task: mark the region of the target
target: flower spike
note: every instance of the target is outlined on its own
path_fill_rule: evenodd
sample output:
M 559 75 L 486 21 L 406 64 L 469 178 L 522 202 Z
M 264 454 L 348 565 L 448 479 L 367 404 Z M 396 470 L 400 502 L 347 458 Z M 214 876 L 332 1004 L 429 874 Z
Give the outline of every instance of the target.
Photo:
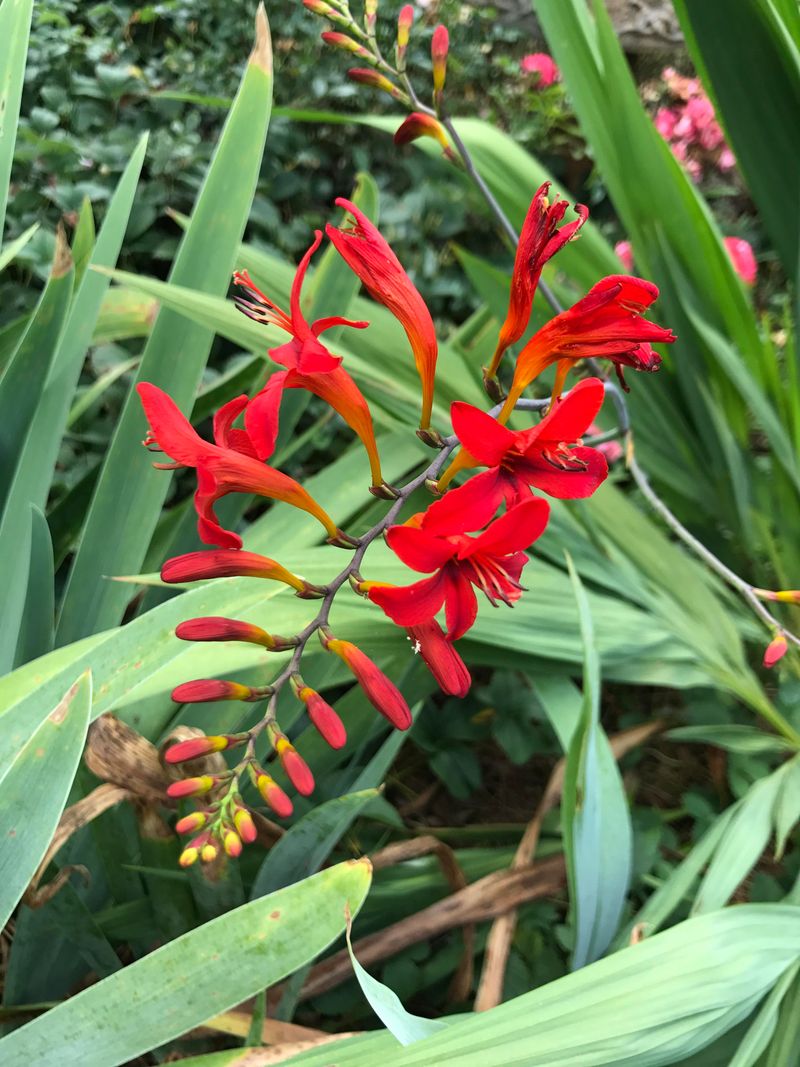
M 413 720 L 407 703 L 395 685 L 359 648 L 350 642 L 334 638 L 330 633 L 320 630 L 320 638 L 325 649 L 339 656 L 352 672 L 367 697 L 376 709 L 381 714 L 397 729 L 406 730 L 411 726 Z

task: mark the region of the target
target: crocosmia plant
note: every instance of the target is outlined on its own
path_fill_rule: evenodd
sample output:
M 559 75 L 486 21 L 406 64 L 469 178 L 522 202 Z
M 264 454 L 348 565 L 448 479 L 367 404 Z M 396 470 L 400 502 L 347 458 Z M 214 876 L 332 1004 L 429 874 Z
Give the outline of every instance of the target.
M 370 324 L 334 315 L 309 324 L 301 311 L 301 289 L 311 258 L 324 240 L 319 230 L 297 269 L 286 311 L 241 271 L 234 275 L 239 310 L 253 319 L 279 327 L 290 339 L 267 354 L 278 367 L 255 396 L 232 399 L 214 416 L 214 443 L 202 440 L 167 395 L 153 385 L 140 383 L 139 392 L 150 427 L 147 446 L 166 453 L 168 465 L 196 469 L 198 534 L 210 548 L 166 561 L 160 574 L 167 584 L 234 576 L 281 582 L 319 607 L 298 634 L 274 635 L 243 620 L 199 617 L 179 625 L 176 636 L 187 641 L 244 641 L 265 648 L 264 683 L 255 687 L 231 680 L 199 679 L 183 682 L 172 692 L 175 702 L 266 701 L 265 715 L 248 731 L 179 742 L 166 751 L 167 762 L 182 765 L 207 754 L 236 749 L 242 754 L 228 771 L 181 778 L 168 787 L 169 796 L 194 799 L 198 809 L 179 821 L 179 832 L 191 835 L 180 862 L 212 861 L 221 849 L 234 857 L 257 833 L 241 794 L 241 782 L 248 777 L 271 810 L 281 817 L 292 813 L 292 801 L 270 772 L 270 761 L 256 759 L 256 740 L 263 734 L 293 788 L 304 797 L 314 793 L 313 771 L 280 727 L 278 705 L 282 692 L 303 704 L 320 736 L 335 749 L 346 745 L 346 731 L 335 709 L 302 679 L 303 653 L 311 640 L 342 660 L 375 709 L 398 731 L 412 726 L 412 712 L 395 683 L 352 642 L 332 629 L 329 617 L 336 596 L 365 595 L 407 637 L 446 695 L 464 697 L 472 680 L 455 644 L 475 624 L 481 599 L 509 609 L 536 583 L 535 543 L 548 527 L 548 497 L 571 499 L 590 497 L 607 477 L 607 459 L 583 439 L 600 411 L 609 382 L 592 375 L 565 389 L 568 373 L 581 361 L 598 358 L 614 369 L 624 389 L 623 368 L 656 371 L 661 361 L 650 343 L 675 341 L 672 332 L 645 317 L 659 290 L 651 282 L 624 274 L 603 278 L 586 295 L 536 331 L 511 361 L 506 354 L 525 335 L 543 266 L 568 242 L 579 237 L 589 209 L 576 204 L 574 221 L 563 223 L 569 205 L 544 185 L 534 192 L 517 250 L 507 315 L 484 373 L 490 397 L 504 397 L 487 411 L 459 401 L 452 405 L 450 428 L 431 426 L 436 377 L 437 341 L 433 320 L 424 300 L 382 234 L 351 201 L 338 199 L 348 216 L 342 226 L 326 225 L 326 236 L 372 297 L 395 316 L 405 332 L 420 382 L 420 438 L 436 451 L 431 463 L 407 485 L 392 486 L 383 479 L 369 405 L 338 354 L 326 345 L 323 334 L 335 325 L 362 330 Z M 279 427 L 281 398 L 285 389 L 306 389 L 332 406 L 363 444 L 372 478 L 363 487 L 388 503 L 385 515 L 358 538 L 340 529 L 299 483 L 270 465 Z M 330 581 L 320 586 L 290 572 L 277 560 L 248 551 L 237 534 L 220 524 L 214 504 L 228 493 L 253 493 L 306 511 L 322 525 L 328 545 L 349 554 L 342 567 L 332 550 Z M 381 535 L 401 562 L 424 577 L 405 586 L 387 583 L 370 570 L 369 547 Z M 557 367 L 549 401 L 525 401 L 524 392 L 551 364 Z M 406 516 L 405 502 L 422 486 L 436 497 L 425 510 Z M 290 651 L 289 663 L 278 672 L 270 668 L 269 653 Z M 498 378 L 504 362 L 513 363 L 507 396 Z M 447 50 L 440 37 L 434 62 L 442 65 Z M 506 425 L 520 407 L 519 429 Z M 434 95 L 442 90 L 444 74 L 434 78 Z

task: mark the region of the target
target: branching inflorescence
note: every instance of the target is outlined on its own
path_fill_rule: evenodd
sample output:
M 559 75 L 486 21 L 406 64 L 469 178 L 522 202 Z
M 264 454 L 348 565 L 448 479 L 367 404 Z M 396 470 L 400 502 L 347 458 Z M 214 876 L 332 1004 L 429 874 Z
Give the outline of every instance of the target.
M 408 339 L 421 384 L 420 438 L 437 451 L 434 459 L 406 485 L 397 488 L 384 481 L 369 405 L 357 384 L 321 338 L 334 325 L 363 330 L 369 323 L 335 316 L 308 323 L 301 310 L 301 287 L 312 257 L 324 239 L 319 230 L 298 268 L 286 312 L 244 272 L 234 274 L 239 309 L 251 318 L 283 329 L 289 339 L 268 353 L 280 367 L 254 397 L 241 396 L 224 405 L 214 417 L 213 444 L 202 439 L 168 396 L 152 384 L 140 384 L 139 392 L 150 427 L 146 445 L 169 456 L 166 466 L 196 469 L 196 505 L 199 537 L 210 548 L 168 560 L 161 578 L 170 584 L 233 576 L 279 581 L 293 589 L 298 598 L 318 601 L 318 611 L 300 632 L 282 637 L 245 621 L 221 617 L 195 618 L 178 625 L 175 635 L 186 641 L 238 641 L 260 646 L 267 653 L 290 653 L 288 663 L 259 687 L 218 679 L 187 680 L 172 692 L 177 703 L 229 700 L 267 703 L 264 715 L 248 731 L 183 740 L 167 750 L 165 759 L 174 765 L 231 749 L 242 755 L 228 770 L 179 779 L 167 790 L 173 798 L 193 798 L 198 808 L 178 821 L 177 832 L 193 835 L 181 855 L 182 865 L 214 860 L 221 850 L 234 857 L 257 836 L 255 823 L 240 791 L 248 777 L 269 808 L 281 818 L 292 814 L 291 800 L 255 752 L 262 733 L 293 788 L 305 797 L 314 791 L 313 773 L 278 723 L 278 696 L 287 690 L 302 704 L 319 735 L 335 750 L 346 744 L 346 730 L 334 708 L 302 679 L 302 657 L 311 640 L 343 662 L 376 710 L 396 729 L 409 729 L 412 715 L 400 690 L 359 648 L 330 628 L 330 610 L 341 589 L 366 597 L 403 630 L 445 694 L 465 696 L 472 679 L 454 644 L 476 621 L 479 591 L 494 605 L 512 605 L 523 595 L 522 572 L 531 560 L 527 551 L 546 529 L 550 507 L 540 493 L 567 500 L 590 496 L 608 475 L 604 454 L 583 441 L 608 392 L 614 397 L 622 432 L 629 430 L 623 393 L 611 383 L 588 377 L 562 395 L 567 372 L 579 361 L 610 360 L 624 389 L 623 367 L 654 372 L 662 361 L 650 343 L 674 341 L 672 332 L 643 317 L 659 293 L 653 283 L 623 274 L 602 279 L 570 309 L 562 310 L 531 336 L 518 355 L 507 395 L 496 378 L 503 355 L 525 335 L 542 268 L 563 245 L 577 237 L 589 211 L 576 204 L 574 219 L 564 222 L 569 204 L 550 194 L 547 182 L 534 195 L 518 242 L 507 315 L 485 374 L 487 392 L 498 404 L 488 413 L 463 402 L 452 405 L 450 435 L 431 425 L 438 346 L 433 321 L 424 301 L 380 232 L 352 202 L 339 200 L 349 219 L 340 229 L 328 224 L 325 234 L 372 297 L 396 316 Z M 307 389 L 333 408 L 364 445 L 371 473 L 370 492 L 388 502 L 384 517 L 359 538 L 346 534 L 296 480 L 269 465 L 277 437 L 282 396 L 285 389 Z M 471 174 L 478 174 L 443 108 L 448 41 L 444 26 L 433 31 L 433 108 L 423 107 L 412 87 L 404 63 L 414 11 L 408 6 L 400 12 L 394 67 L 383 58 L 375 38 L 375 2 L 367 1 L 363 26 L 354 21 L 344 0 L 304 0 L 307 7 L 340 27 L 322 37 L 369 64 L 349 72 L 355 80 L 381 89 L 416 110 L 403 122 L 394 140 L 399 143 L 430 135 Z M 248 493 L 289 504 L 312 515 L 324 529 L 327 543 L 350 553 L 345 565 L 324 585 L 314 585 L 272 559 L 246 550 L 239 535 L 221 525 L 214 504 L 228 493 Z M 399 560 L 425 577 L 404 587 L 364 578 L 361 571 L 370 545 L 382 535 Z M 554 364 L 555 381 L 549 403 L 521 399 L 526 386 Z M 438 497 L 424 510 L 400 522 L 405 503 L 425 486 Z M 526 430 L 505 426 L 515 408 L 547 413 Z M 463 471 L 483 468 L 456 488 L 450 485 Z M 493 197 L 476 176 L 494 211 Z M 514 232 L 500 212 L 504 232 Z

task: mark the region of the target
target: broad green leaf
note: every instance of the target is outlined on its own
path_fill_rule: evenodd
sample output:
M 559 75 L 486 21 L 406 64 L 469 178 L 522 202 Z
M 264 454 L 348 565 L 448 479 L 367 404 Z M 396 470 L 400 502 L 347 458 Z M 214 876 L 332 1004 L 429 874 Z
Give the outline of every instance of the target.
M 294 824 L 270 849 L 254 880 L 250 899 L 255 899 L 298 882 L 316 872 L 328 857 L 335 846 L 367 803 L 379 795 L 377 789 L 367 789 L 329 800 L 315 807 Z
M 796 964 L 786 970 L 771 990 L 748 1029 L 736 1052 L 729 1063 L 729 1067 L 753 1067 L 769 1043 L 776 1029 L 781 1003 L 797 977 L 800 965 Z
M 375 1013 L 401 1045 L 406 1046 L 430 1036 L 447 1027 L 448 1023 L 440 1020 L 429 1019 L 408 1013 L 403 1007 L 398 997 L 392 990 L 370 975 L 359 963 L 352 948 L 349 928 L 347 934 L 347 948 L 355 974 L 362 992 Z
M 54 833 L 66 801 L 82 751 L 88 725 L 92 686 L 90 673 L 80 677 L 10 761 L 0 764 L 0 928 L 5 925 L 29 883 Z
M 784 738 L 771 734 L 752 726 L 733 724 L 716 724 L 707 726 L 696 725 L 676 728 L 667 732 L 666 737 L 671 740 L 693 742 L 716 746 L 729 751 L 744 754 L 753 753 L 784 752 L 792 748 Z
M 800 128 L 800 55 L 797 44 L 788 36 L 772 3 L 749 0 L 727 0 L 724 19 L 704 0 L 676 0 L 675 6 L 692 58 L 715 102 L 726 133 L 767 230 L 789 277 L 796 280 L 799 260 L 800 220 L 800 163 L 794 131 Z
M 24 77 L 33 5 L 33 0 L 4 0 L 0 5 L 0 240 L 4 231 L 6 211 Z
M 333 1062 L 330 1048 L 308 1051 L 285 1062 L 292 1067 L 370 1067 L 385 1061 L 396 1067 L 511 1067 L 668 1067 L 699 1051 L 747 1017 L 787 970 L 800 959 L 800 910 L 790 905 L 743 905 L 689 920 L 491 1010 L 455 1020 L 442 1031 L 403 1049 L 391 1043 L 385 1035 L 370 1035 L 337 1043 Z
M 345 928 L 345 908 L 356 914 L 370 886 L 371 868 L 367 859 L 336 865 L 301 883 L 246 904 L 195 929 L 87 989 L 1 1040 L 0 1057 L 4 1063 L 45 1063 L 55 1047 L 63 1063 L 80 1063 L 82 1067 L 114 1067 L 161 1045 L 225 1011 L 266 986 L 272 986 L 321 953 Z
M 617 931 L 629 884 L 632 860 L 632 831 L 629 811 L 620 773 L 599 720 L 600 698 L 600 664 L 595 643 L 593 622 L 587 596 L 569 555 L 567 561 L 578 610 L 584 654 L 583 705 L 580 721 L 570 741 L 566 763 L 562 814 L 575 936 L 572 967 L 578 969 L 600 957 L 607 949 Z
M 57 630 L 57 642 L 63 644 L 118 622 L 130 594 L 124 585 L 107 581 L 104 576 L 129 573 L 140 567 L 169 487 L 169 479 L 152 467 L 148 453 L 141 447 L 146 421 L 136 392 L 131 390 L 121 415 L 94 492 L 67 585 Z M 180 245 L 170 273 L 170 282 L 210 294 L 226 290 L 260 170 L 272 96 L 272 68 L 269 32 L 262 6 L 257 17 L 257 40 L 193 209 L 191 224 Z M 205 327 L 189 326 L 183 317 L 162 309 L 151 331 L 140 364 L 137 380 L 154 382 L 169 393 L 180 407 L 188 408 L 193 399 L 214 337 Z M 125 483 L 124 495 L 118 488 Z
M 93 384 L 82 391 L 70 409 L 67 426 L 72 428 L 81 418 L 103 395 L 110 386 L 120 377 L 132 370 L 139 362 L 139 356 L 116 363 L 99 376 Z
M 73 236 L 72 249 L 72 255 L 75 266 L 75 285 L 76 289 L 80 286 L 91 259 L 96 241 L 95 221 L 91 202 L 88 197 L 84 197 Z

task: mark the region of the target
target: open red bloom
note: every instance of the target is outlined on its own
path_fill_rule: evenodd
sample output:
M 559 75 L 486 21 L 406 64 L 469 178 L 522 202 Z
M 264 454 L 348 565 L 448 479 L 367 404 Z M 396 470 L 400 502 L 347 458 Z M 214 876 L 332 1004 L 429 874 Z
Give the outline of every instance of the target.
M 466 531 L 486 522 L 494 510 L 490 502 L 479 503 L 468 513 L 453 514 L 450 508 L 443 508 L 446 499 L 431 506 L 424 515 L 414 517 L 408 524 L 391 527 L 387 533 L 387 543 L 400 559 L 412 569 L 423 573 L 434 572 L 433 576 L 404 587 L 364 583 L 364 592 L 398 625 L 408 628 L 416 627 L 433 619 L 444 604 L 449 638 L 456 641 L 472 626 L 477 614 L 477 600 L 473 587 L 480 589 L 495 607 L 499 600 L 511 606 L 521 595 L 520 575 L 529 558 L 524 551 L 544 532 L 549 516 L 549 504 L 541 498 L 532 498 L 506 512 L 476 537 L 467 536 Z
M 535 293 L 543 267 L 551 257 L 576 236 L 588 217 L 588 208 L 577 203 L 574 208 L 578 219 L 558 229 L 568 207 L 568 202 L 557 197 L 551 203 L 547 196 L 551 182 L 544 182 L 533 198 L 524 222 L 516 252 L 507 317 L 501 329 L 496 350 L 487 372 L 489 377 L 494 377 L 501 358 L 505 351 L 522 336 L 528 325 Z
M 325 527 L 330 539 L 339 541 L 341 535 L 334 522 L 297 481 L 279 471 L 260 462 L 255 456 L 251 441 L 246 432 L 232 428 L 232 423 L 249 402 L 246 396 L 237 397 L 219 410 L 214 419 L 214 445 L 200 437 L 171 398 L 159 388 L 149 383 L 140 383 L 137 387 L 151 430 L 146 443 L 155 444 L 179 465 L 197 469 L 196 506 L 200 539 L 207 544 L 236 549 L 241 548 L 242 540 L 238 535 L 222 527 L 214 512 L 214 503 L 230 492 L 255 493 L 268 498 L 284 501 L 313 515 Z
M 488 414 L 463 402 L 454 403 L 451 408 L 453 427 L 464 449 L 438 482 L 442 490 L 459 469 L 475 466 L 485 466 L 491 469 L 469 479 L 462 487 L 450 491 L 439 504 L 442 514 L 471 512 L 477 508 L 482 512 L 489 502 L 495 511 L 504 500 L 509 508 L 529 498 L 533 487 L 561 500 L 589 497 L 605 479 L 608 471 L 606 459 L 598 449 L 575 444 L 596 417 L 604 399 L 604 385 L 598 378 L 590 378 L 579 383 L 562 399 L 554 402 L 546 416 L 536 425 L 526 430 L 514 432 L 502 425 Z
M 581 359 L 591 357 L 609 358 L 613 362 L 622 386 L 627 389 L 622 372 L 623 365 L 646 371 L 657 371 L 662 359 L 650 346 L 650 342 L 672 343 L 676 338 L 672 331 L 644 318 L 643 313 L 658 298 L 658 289 L 652 282 L 626 275 L 613 275 L 602 279 L 578 302 L 552 319 L 533 335 L 518 357 L 510 391 L 499 418 L 502 423 L 506 421 L 524 389 L 536 376 L 553 363 L 558 363 L 553 398 L 559 398 L 569 366 Z
M 401 324 L 409 340 L 422 386 L 422 407 L 420 428 L 429 428 L 433 399 L 434 380 L 438 349 L 434 325 L 427 306 L 388 244 L 374 225 L 354 204 L 343 198 L 338 198 L 335 203 L 346 210 L 355 220 L 354 227 L 340 229 L 328 224 L 326 234 L 373 298 L 388 308 Z
M 278 431 L 280 404 L 284 388 L 302 388 L 318 396 L 333 408 L 360 438 L 369 456 L 373 485 L 381 486 L 382 478 L 372 419 L 366 400 L 353 379 L 341 365 L 342 357 L 334 356 L 318 338 L 321 333 L 335 326 L 343 325 L 364 329 L 369 323 L 362 321 L 357 322 L 336 316 L 323 318 L 310 325 L 303 315 L 300 304 L 301 288 L 312 256 L 322 241 L 322 231 L 316 231 L 314 241 L 299 264 L 291 290 L 289 315 L 276 306 L 252 281 L 246 271 L 235 272 L 233 281 L 245 290 L 251 299 L 236 298 L 236 306 L 251 318 L 276 325 L 291 335 L 293 340 L 269 350 L 270 358 L 288 369 L 271 375 L 265 386 L 248 405 L 245 414 L 245 425 L 258 457 L 263 460 L 272 455 Z

